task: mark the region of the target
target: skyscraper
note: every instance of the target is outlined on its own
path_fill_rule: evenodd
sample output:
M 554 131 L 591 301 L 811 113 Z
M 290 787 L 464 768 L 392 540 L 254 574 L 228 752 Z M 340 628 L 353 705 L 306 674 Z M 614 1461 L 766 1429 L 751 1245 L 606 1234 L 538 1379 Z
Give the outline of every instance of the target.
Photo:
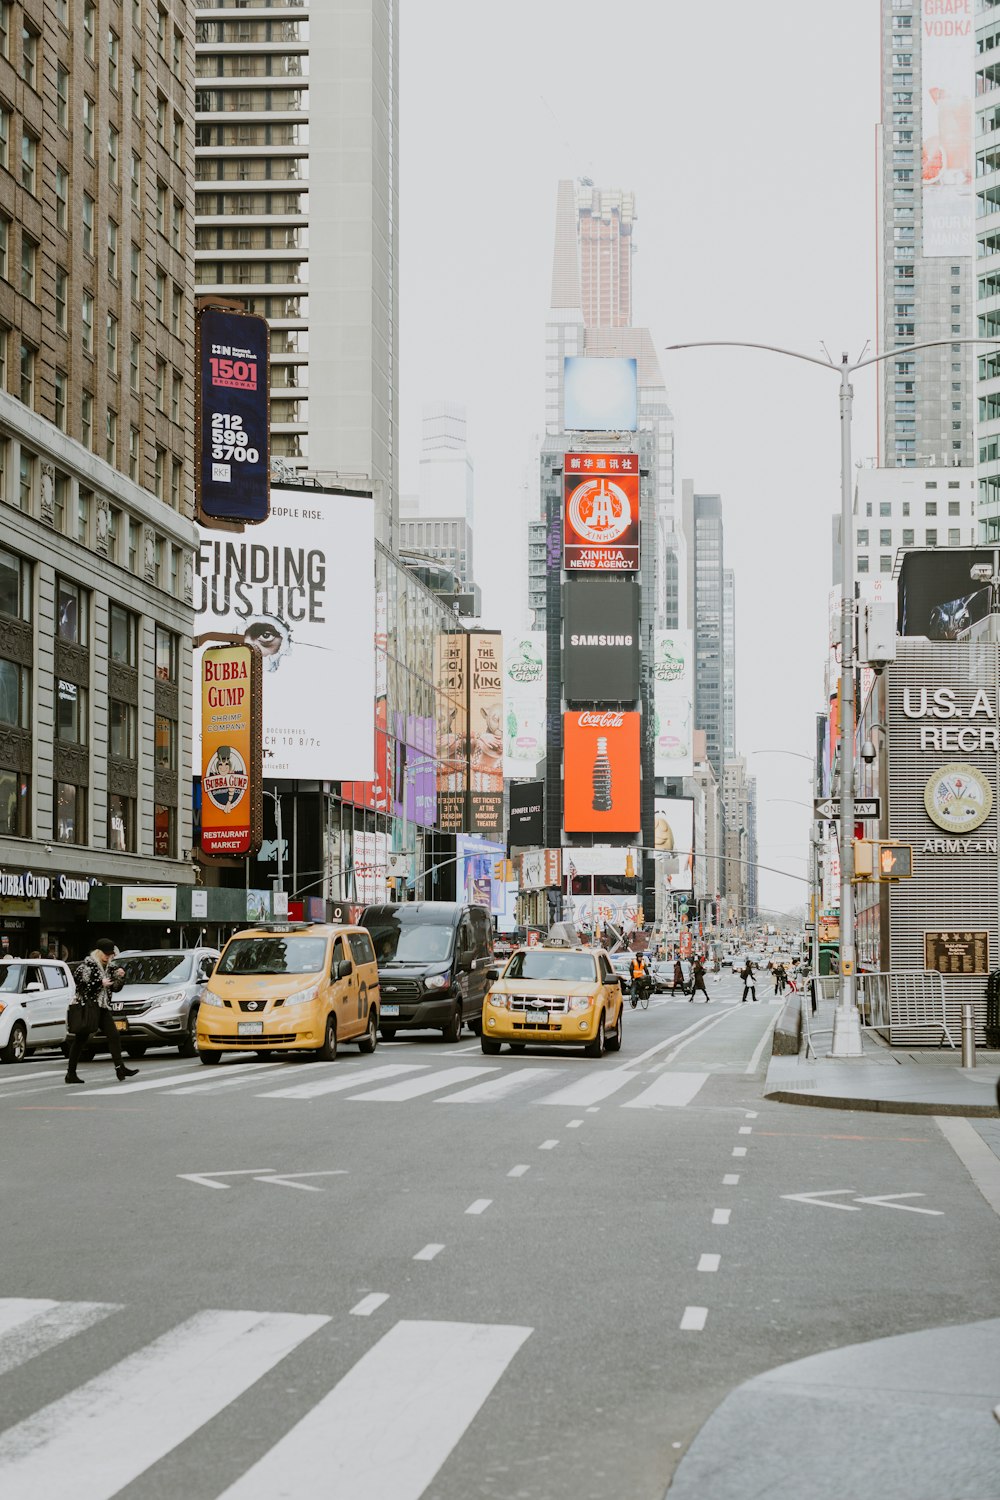
M 453 571 L 465 592 L 473 590 L 474 464 L 467 447 L 465 408 L 457 403 L 440 401 L 424 406 L 423 433 L 420 464 L 420 493 L 418 497 L 402 497 L 400 509 L 400 546 L 440 561 Z
M 695 652 L 695 725 L 706 735 L 706 753 L 717 780 L 722 782 L 724 758 L 725 708 L 723 660 L 724 642 L 724 583 L 722 506 L 719 495 L 695 495 L 692 482 L 685 479 L 682 483 L 683 530 L 687 542 L 688 600 L 687 624 L 694 630 Z
M 972 139 L 971 135 L 973 54 L 971 0 L 967 24 L 937 0 L 881 0 L 882 115 L 879 142 L 879 345 L 897 356 L 880 364 L 880 464 L 885 467 L 969 465 L 974 457 L 973 411 L 974 357 L 972 346 L 949 341 L 974 333 Z M 935 339 L 948 340 L 938 348 L 912 351 L 913 344 Z
M 234 0 L 199 0 L 197 30 L 196 152 L 197 276 L 200 292 L 239 297 L 271 322 L 271 456 L 326 479 L 370 481 L 375 491 L 377 535 L 390 543 L 397 515 L 398 219 L 397 0 L 343 0 L 305 10 L 297 0 L 272 0 L 265 13 Z
M 733 569 L 725 568 L 723 575 L 723 755 L 726 762 L 736 755 L 736 631 L 735 608 L 735 575 Z
M 632 231 L 635 214 L 634 194 L 628 192 L 595 188 L 586 178 L 578 186 L 576 199 L 580 276 L 580 303 L 585 325 L 589 328 L 626 328 L 632 325 Z

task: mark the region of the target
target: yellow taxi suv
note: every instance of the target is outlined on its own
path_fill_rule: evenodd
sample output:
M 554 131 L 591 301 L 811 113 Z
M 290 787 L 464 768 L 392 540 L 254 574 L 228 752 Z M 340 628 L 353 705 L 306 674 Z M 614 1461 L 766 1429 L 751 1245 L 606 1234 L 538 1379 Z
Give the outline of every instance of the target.
M 373 1053 L 377 1044 L 380 1001 L 378 971 L 371 939 L 366 930 L 356 926 L 289 922 L 263 925 L 235 934 L 226 945 L 201 996 L 197 1019 L 196 1047 L 202 1064 L 217 1064 L 225 1052 L 252 1049 L 260 1055 L 289 1051 L 307 1051 L 322 1060 L 334 1060 L 341 1042 L 356 1041 L 361 1052 Z
M 621 1049 L 624 999 L 621 983 L 604 950 L 538 946 L 517 949 L 489 991 L 483 1008 L 481 1042 L 483 1054 L 496 1055 L 505 1041 L 513 1051 L 523 1051 L 526 1046 L 582 1044 L 587 1055 L 596 1057 Z

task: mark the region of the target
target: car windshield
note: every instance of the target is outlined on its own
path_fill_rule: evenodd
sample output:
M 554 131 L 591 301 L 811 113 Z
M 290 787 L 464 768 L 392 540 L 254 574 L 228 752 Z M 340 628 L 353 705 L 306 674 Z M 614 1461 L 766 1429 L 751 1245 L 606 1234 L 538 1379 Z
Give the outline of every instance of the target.
M 326 939 L 321 937 L 269 936 L 268 937 L 236 938 L 229 942 L 219 962 L 216 972 L 222 975 L 254 975 L 311 974 L 319 972 L 325 968 Z
M 190 981 L 193 959 L 192 953 L 163 953 L 143 954 L 121 960 L 120 966 L 124 971 L 124 985 L 151 984 L 170 985 Z
M 591 981 L 596 978 L 595 959 L 589 954 L 570 951 L 558 951 L 531 949 L 516 952 L 505 971 L 504 978 L 567 981 Z
M 393 918 L 387 918 L 369 928 L 378 963 L 423 963 L 449 959 L 455 928 L 451 925 L 416 921 L 400 922 Z

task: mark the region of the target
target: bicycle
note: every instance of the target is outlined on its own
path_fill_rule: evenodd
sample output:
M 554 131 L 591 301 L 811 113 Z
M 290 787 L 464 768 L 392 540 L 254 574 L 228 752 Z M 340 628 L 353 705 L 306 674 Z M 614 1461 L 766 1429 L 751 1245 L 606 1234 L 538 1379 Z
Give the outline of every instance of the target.
M 634 1010 L 640 1003 L 644 1010 L 648 1009 L 651 989 L 651 982 L 647 976 L 643 976 L 633 981 L 631 995 L 631 1005 Z

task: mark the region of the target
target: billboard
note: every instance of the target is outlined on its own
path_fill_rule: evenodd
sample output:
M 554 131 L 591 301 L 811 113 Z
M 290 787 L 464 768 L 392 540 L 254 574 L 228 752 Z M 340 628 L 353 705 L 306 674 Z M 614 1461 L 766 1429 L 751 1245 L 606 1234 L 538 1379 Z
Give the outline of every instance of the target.
M 201 663 L 201 794 L 200 844 L 203 854 L 212 857 L 245 857 L 257 854 L 262 838 L 262 813 L 261 654 L 254 646 L 213 646 L 204 651 Z
M 435 723 L 432 717 L 407 715 L 397 711 L 393 713 L 394 753 L 392 812 L 398 818 L 405 816 L 407 821 L 425 827 L 435 827 L 437 820 L 437 767 L 435 759 Z
M 346 803 L 380 812 L 388 812 L 392 785 L 392 747 L 388 733 L 387 704 L 384 696 L 375 700 L 374 751 L 374 778 L 370 781 L 343 781 L 341 785 L 341 799 Z
M 639 584 L 624 579 L 573 579 L 564 586 L 564 689 L 567 700 L 593 703 L 605 701 L 633 702 L 639 697 Z
M 640 716 L 638 712 L 567 711 L 563 717 L 564 749 L 564 829 L 569 832 L 636 832 L 641 826 L 640 799 Z
M 974 626 L 990 613 L 990 583 L 975 582 L 970 576 L 972 567 L 984 563 L 993 571 L 995 553 L 992 548 L 942 549 L 904 553 L 898 582 L 897 631 L 901 636 L 925 636 L 934 641 L 954 641 L 968 638 Z
M 353 835 L 355 888 L 357 900 L 362 905 L 376 904 L 388 900 L 388 837 L 387 833 L 356 830 Z
M 543 802 L 544 784 L 541 780 L 510 785 L 510 790 L 508 843 L 513 848 L 536 848 L 542 845 L 544 837 Z
M 523 851 L 514 856 L 514 863 L 519 886 L 522 891 L 536 890 L 560 886 L 562 877 L 562 850 L 556 849 L 537 848 Z
M 468 773 L 468 634 L 461 629 L 439 635 L 435 642 L 434 678 L 437 721 L 436 732 L 439 761 L 437 781 L 438 826 L 442 832 L 462 832 L 466 826 L 466 800 Z
M 236 632 L 259 646 L 263 659 L 263 761 L 265 778 L 373 780 L 374 770 L 372 720 L 374 696 L 374 508 L 370 499 L 277 488 L 273 493 L 270 517 L 246 539 L 202 530 L 196 559 L 195 596 L 196 631 Z M 200 699 L 195 695 L 194 736 L 200 735 Z
M 654 775 L 658 777 L 680 777 L 693 775 L 693 701 L 694 685 L 692 632 L 687 630 L 653 632 Z
M 564 566 L 567 571 L 637 572 L 639 567 L 640 480 L 637 454 L 628 453 L 610 454 L 572 454 L 565 455 L 564 478 Z
M 533 774 L 539 760 L 545 755 L 546 693 L 546 633 L 538 631 L 504 637 L 504 773 L 508 778 Z
M 637 381 L 637 360 L 633 358 L 577 356 L 565 356 L 563 361 L 564 427 L 565 431 L 597 431 L 608 432 L 635 431 L 637 427 L 638 388 Z
M 563 897 L 563 908 L 568 918 L 579 928 L 605 927 L 609 923 L 621 931 L 631 930 L 636 924 L 640 902 L 635 894 L 595 892 L 591 894 Z
M 495 866 L 505 861 L 506 850 L 504 844 L 475 837 L 460 836 L 456 840 L 457 865 L 456 886 L 456 900 L 483 906 L 496 916 L 506 911 L 506 886 L 504 880 L 496 878 Z
M 503 643 L 500 633 L 473 631 L 468 634 L 469 661 L 468 684 L 469 768 L 469 827 L 471 831 L 503 837 L 503 796 L 504 784 L 503 761 Z
M 229 523 L 261 523 L 269 514 L 269 329 L 265 318 L 235 310 L 204 307 L 196 311 L 195 354 L 198 388 L 195 419 L 195 500 L 197 517 L 208 524 L 217 519 Z
M 690 798 L 655 798 L 654 836 L 655 856 L 658 876 L 664 888 L 671 891 L 693 892 L 694 844 L 694 801 Z
M 972 189 L 973 167 L 972 132 L 975 60 L 974 41 L 974 0 L 922 0 L 920 57 L 922 140 L 922 255 L 929 257 L 971 256 L 973 246 L 975 201 Z

